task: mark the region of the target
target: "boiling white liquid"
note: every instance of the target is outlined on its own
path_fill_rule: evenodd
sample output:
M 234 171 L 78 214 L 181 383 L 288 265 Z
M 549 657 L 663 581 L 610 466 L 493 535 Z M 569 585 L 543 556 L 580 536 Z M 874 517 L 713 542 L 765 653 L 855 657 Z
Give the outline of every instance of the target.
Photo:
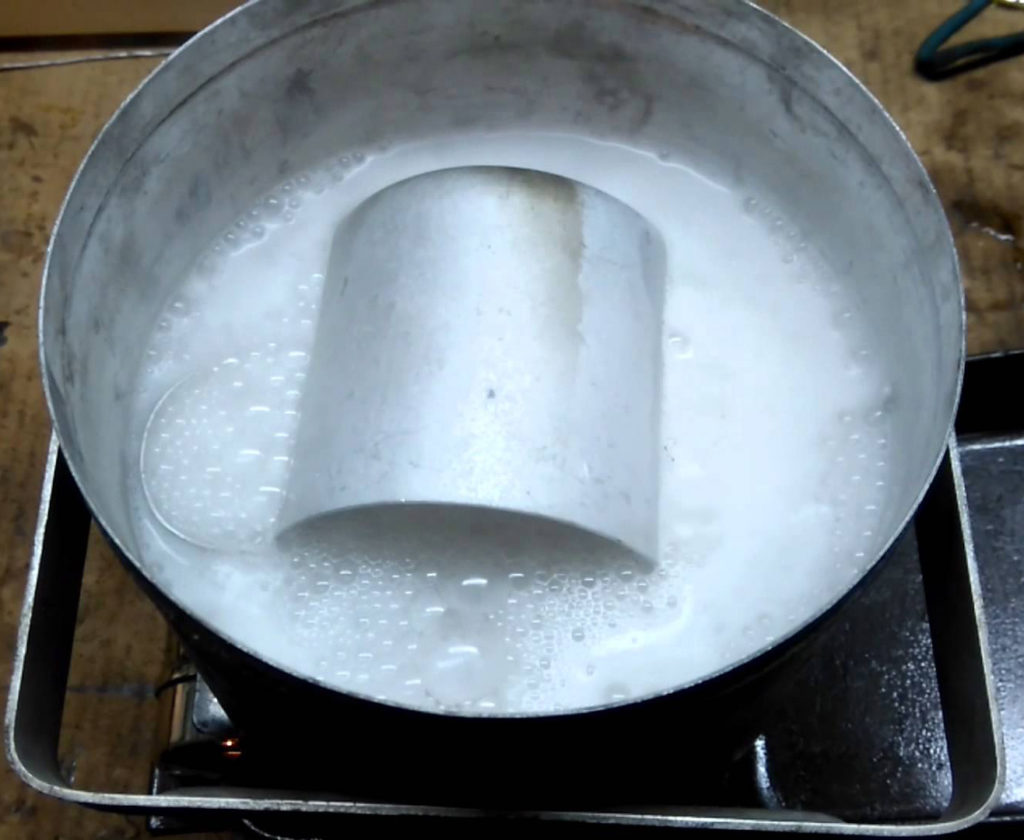
M 886 498 L 886 378 L 872 355 L 869 330 L 824 262 L 764 199 L 735 191 L 668 160 L 629 148 L 566 136 L 503 134 L 424 143 L 366 156 L 349 155 L 283 185 L 245 215 L 201 258 L 159 320 L 138 389 L 139 514 L 142 561 L 187 608 L 258 654 L 330 685 L 407 705 L 480 713 L 580 708 L 661 691 L 707 676 L 747 658 L 833 602 L 875 557 L 885 535 L 876 533 Z M 660 552 L 654 568 L 624 558 L 493 557 L 413 533 L 337 533 L 330 529 L 286 547 L 274 541 L 316 321 L 322 277 L 336 227 L 362 200 L 394 182 L 443 167 L 499 164 L 544 170 L 593 185 L 633 207 L 661 232 L 667 247 Z

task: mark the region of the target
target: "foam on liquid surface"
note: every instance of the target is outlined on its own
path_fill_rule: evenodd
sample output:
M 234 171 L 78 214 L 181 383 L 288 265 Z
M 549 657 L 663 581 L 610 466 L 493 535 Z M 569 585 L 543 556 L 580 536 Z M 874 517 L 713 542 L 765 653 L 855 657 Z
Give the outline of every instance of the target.
M 260 655 L 331 685 L 407 705 L 482 713 L 572 709 L 662 691 L 724 669 L 761 649 L 835 600 L 874 558 L 885 536 L 876 532 L 887 499 L 887 385 L 865 324 L 826 264 L 771 206 L 656 155 L 573 137 L 516 134 L 426 143 L 366 156 L 348 155 L 283 185 L 240 219 L 199 260 L 155 328 L 137 398 L 139 462 L 138 517 L 142 561 L 185 606 Z M 275 542 L 276 520 L 285 491 L 326 260 L 336 226 L 362 200 L 390 184 L 439 167 L 501 164 L 544 170 L 601 188 L 642 213 L 665 238 L 668 264 L 665 322 L 660 552 L 654 568 L 604 546 L 587 552 L 536 550 L 559 542 L 541 523 L 486 522 L 490 540 L 468 539 L 454 521 L 447 529 L 434 511 L 410 511 L 399 521 L 371 511 L 341 523 L 327 519 L 298 536 Z

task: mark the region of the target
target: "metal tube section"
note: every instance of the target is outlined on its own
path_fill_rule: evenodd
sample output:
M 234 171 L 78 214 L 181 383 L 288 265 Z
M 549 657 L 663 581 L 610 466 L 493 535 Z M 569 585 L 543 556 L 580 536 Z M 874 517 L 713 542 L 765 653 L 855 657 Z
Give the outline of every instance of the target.
M 653 560 L 657 554 L 664 245 L 640 215 L 606 194 L 567 179 L 527 170 L 486 167 L 437 171 L 401 182 L 373 196 L 340 225 L 332 251 L 282 519 L 283 532 L 316 516 L 374 506 L 448 505 L 506 512 L 521 526 L 530 528 L 523 515 L 575 527 L 609 539 Z M 535 522 L 542 533 L 552 524 Z

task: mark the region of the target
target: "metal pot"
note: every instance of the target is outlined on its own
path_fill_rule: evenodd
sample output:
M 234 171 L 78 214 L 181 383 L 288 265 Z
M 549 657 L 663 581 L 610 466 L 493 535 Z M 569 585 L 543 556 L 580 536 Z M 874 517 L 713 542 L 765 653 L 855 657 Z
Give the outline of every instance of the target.
M 877 349 L 892 371 L 893 451 L 900 462 L 877 551 L 879 557 L 904 527 L 932 478 L 949 435 L 961 379 L 964 346 L 962 294 L 951 236 L 933 188 L 905 139 L 871 95 L 828 55 L 794 31 L 744 0 L 449 0 L 443 3 L 420 0 L 257 0 L 232 14 L 184 46 L 127 101 L 97 141 L 71 189 L 51 245 L 42 296 L 41 351 L 49 408 L 72 470 L 99 523 L 181 635 L 231 715 L 249 731 L 274 734 L 285 719 L 294 743 L 363 745 L 383 775 L 395 771 L 370 736 L 380 731 L 415 744 L 425 753 L 460 740 L 463 769 L 500 754 L 523 758 L 522 726 L 584 754 L 612 721 L 679 726 L 673 695 L 557 719 L 472 719 L 417 713 L 333 691 L 275 665 L 191 615 L 162 590 L 138 558 L 126 489 L 136 453 L 127 452 L 128 406 L 142 348 L 163 304 L 194 254 L 240 211 L 284 178 L 345 147 L 404 140 L 443 130 L 502 128 L 561 130 L 675 150 L 702 171 L 755 186 L 802 226 L 836 265 L 885 340 Z M 741 681 L 765 662 L 763 658 L 728 676 Z

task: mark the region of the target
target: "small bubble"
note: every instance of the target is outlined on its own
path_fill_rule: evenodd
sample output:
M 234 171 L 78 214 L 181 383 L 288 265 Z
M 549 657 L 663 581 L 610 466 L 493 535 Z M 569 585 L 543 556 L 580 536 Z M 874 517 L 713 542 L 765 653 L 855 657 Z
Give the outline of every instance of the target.
M 668 340 L 669 349 L 674 358 L 681 359 L 689 359 L 694 357 L 694 351 L 691 342 L 687 337 L 681 334 L 672 334 Z

